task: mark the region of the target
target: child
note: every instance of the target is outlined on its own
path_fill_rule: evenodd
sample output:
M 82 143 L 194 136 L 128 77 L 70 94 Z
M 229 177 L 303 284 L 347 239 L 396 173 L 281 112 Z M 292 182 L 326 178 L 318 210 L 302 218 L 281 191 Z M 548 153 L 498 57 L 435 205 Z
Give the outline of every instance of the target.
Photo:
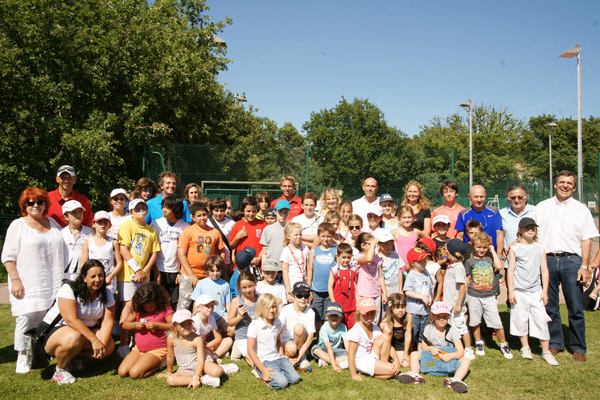
M 258 204 L 255 196 L 247 196 L 242 201 L 240 208 L 243 213 L 243 218 L 234 224 L 231 234 L 232 238 L 230 242 L 231 248 L 237 252 L 251 246 L 256 251 L 256 255 L 251 262 L 250 268 L 259 268 L 261 259 L 262 244 L 260 244 L 260 239 L 264 230 L 267 225 L 264 221 L 257 220 L 256 216 L 258 209 Z
M 265 216 L 264 221 L 266 222 L 267 226 L 270 225 L 274 224 L 277 220 L 276 214 L 276 210 L 272 208 L 268 208 L 265 212 Z
M 110 218 L 111 226 L 107 235 L 115 239 L 118 239 L 118 231 L 122 223 L 126 220 L 131 218 L 131 215 L 126 211 L 128 199 L 127 196 L 127 190 L 120 188 L 118 188 L 111 191 L 109 200 L 110 206 Z
M 208 217 L 209 213 L 207 205 L 199 202 L 194 202 L 190 208 L 190 212 L 194 223 L 182 232 L 178 244 L 178 257 L 181 264 L 181 272 L 179 286 L 179 297 L 177 307 L 179 309 L 189 309 L 192 304 L 191 296 L 199 280 L 206 278 L 208 275 L 205 265 L 209 257 L 213 255 L 220 255 L 223 259 L 225 255 L 223 240 L 219 232 L 208 225 Z
M 403 293 L 402 288 L 404 279 L 400 268 L 405 265 L 394 250 L 394 239 L 391 233 L 387 230 L 383 230 L 378 233 L 376 237 L 379 242 L 378 247 L 379 251 L 378 255 L 382 262 L 381 270 L 384 281 L 385 281 L 386 291 L 388 298 L 395 293 Z M 386 308 L 384 307 L 384 312 Z
M 330 270 L 328 285 L 328 291 L 330 303 L 338 303 L 342 305 L 343 311 L 343 318 L 342 322 L 350 329 L 354 326 L 355 320 L 356 301 L 357 297 L 356 292 L 356 269 L 350 265 L 353 255 L 353 249 L 348 243 L 342 243 L 337 247 L 336 258 L 336 265 Z
M 330 272 L 331 268 L 335 265 L 336 248 L 331 245 L 335 230 L 332 224 L 325 222 L 319 225 L 317 235 L 320 241 L 320 245 L 311 249 L 308 261 L 307 282 L 311 286 L 313 303 L 312 306 L 317 318 L 317 330 L 319 330 L 325 319 L 325 311 L 329 305 L 328 284 Z
M 94 214 L 92 225 L 94 232 L 93 236 L 83 243 L 80 261 L 81 266 L 90 259 L 95 259 L 100 261 L 104 267 L 106 278 L 105 277 L 106 285 L 115 296 L 117 292 L 117 276 L 119 272 L 123 267 L 123 260 L 121 256 L 118 241 L 107 235 L 111 225 L 109 213 L 105 211 L 99 211 Z
M 414 344 L 420 344 L 423 336 L 423 332 L 428 323 L 429 313 L 429 308 L 432 303 L 432 296 L 433 290 L 431 278 L 426 269 L 426 263 L 427 253 L 419 248 L 413 248 L 407 252 L 407 258 L 410 265 L 410 271 L 407 275 L 406 280 L 403 287 L 404 293 L 407 297 L 407 312 L 411 315 L 412 327 L 412 339 Z
M 255 319 L 256 302 L 258 297 L 256 293 L 256 276 L 249 271 L 244 271 L 240 273 L 237 283 L 239 295 L 232 300 L 228 321 L 228 325 L 235 328 L 235 338 L 234 347 L 232 350 L 232 359 L 239 359 L 239 355 L 242 355 L 250 366 L 254 367 L 252 360 L 248 357 L 247 344 L 247 331 L 251 321 Z M 233 356 L 237 351 L 237 357 Z
M 263 246 L 262 259 L 263 264 L 267 260 L 272 260 L 280 264 L 281 255 L 284 247 L 283 243 L 285 238 L 284 229 L 291 207 L 289 201 L 285 200 L 278 200 L 275 206 L 276 212 L 276 222 L 265 227 L 259 242 Z
M 396 251 L 400 257 L 404 261 L 405 267 L 402 269 L 405 274 L 410 263 L 408 262 L 407 255 L 409 250 L 415 247 L 417 240 L 417 232 L 412 226 L 414 219 L 414 212 L 410 206 L 402 206 L 397 213 L 400 226 L 391 232 L 395 239 L 395 245 Z
M 132 299 L 133 311 L 121 325 L 125 330 L 135 330 L 135 346 L 121 363 L 118 369 L 119 376 L 124 377 L 130 376 L 133 380 L 147 377 L 158 371 L 162 362 L 167 358 L 167 341 L 165 331 L 169 331 L 173 328 L 172 323 L 173 310 L 170 306 L 168 294 L 164 288 L 155 282 L 151 282 L 138 289 Z
M 436 246 L 435 257 L 437 263 L 443 268 L 445 268 L 447 261 L 446 255 L 444 253 L 443 249 L 448 239 L 447 233 L 451 225 L 449 218 L 445 215 L 441 214 L 433 218 L 433 224 L 432 222 L 433 230 L 435 235 L 433 239 Z
M 284 285 L 280 283 L 276 282 L 276 277 L 279 270 L 279 264 L 272 260 L 266 260 L 262 266 L 262 280 L 258 282 L 256 290 L 259 295 L 261 294 L 270 293 L 276 298 L 279 306 L 286 305 L 287 303 L 287 293 Z
M 333 369 L 338 372 L 348 368 L 347 351 L 345 339 L 347 332 L 347 327 L 341 321 L 343 318 L 343 307 L 338 303 L 330 303 L 325 312 L 327 320 L 323 325 L 319 331 L 319 340 L 316 346 L 312 348 L 311 353 L 315 359 L 318 359 L 318 367 L 324 367 L 331 363 Z
M 295 282 L 292 292 L 294 296 L 293 303 L 289 304 L 282 308 L 280 319 L 283 326 L 281 334 L 281 343 L 285 351 L 285 355 L 289 358 L 292 365 L 299 364 L 299 368 L 304 370 L 309 368 L 310 364 L 306 357 L 307 352 L 312 343 L 313 337 L 316 331 L 315 326 L 315 312 L 308 306 L 311 295 L 310 286 L 304 282 Z
M 225 197 L 226 206 L 225 215 L 233 220 L 234 220 L 232 213 L 233 213 L 234 207 L 233 202 L 231 198 L 227 197 L 226 199 Z
M 397 378 L 400 371 L 400 361 L 395 351 L 391 351 L 391 342 L 392 336 L 391 332 L 383 333 L 374 322 L 377 311 L 376 302 L 371 298 L 367 297 L 363 297 L 358 300 L 357 317 L 357 322 L 351 330 L 347 333 L 346 340 L 349 342 L 348 347 L 348 363 L 352 379 L 356 381 L 362 381 L 362 377 L 358 372 L 380 379 L 386 380 L 392 378 Z M 394 360 L 392 364 L 388 362 L 390 357 Z
M 228 278 L 231 264 L 231 250 L 229 242 L 231 232 L 235 222 L 226 215 L 227 204 L 226 200 L 220 197 L 217 197 L 211 200 L 210 207 L 211 214 L 207 223 L 210 226 L 218 230 L 224 242 L 226 275 Z
M 406 311 L 406 297 L 399 293 L 393 293 L 389 298 L 387 305 L 387 310 L 385 316 L 380 325 L 382 332 L 392 334 L 391 344 L 392 348 L 396 352 L 402 368 L 408 368 L 410 365 L 410 357 L 411 337 L 410 333 L 412 328 L 412 324 L 410 316 Z
M 357 297 L 369 297 L 375 300 L 377 310 L 377 314 L 375 318 L 375 323 L 379 323 L 381 316 L 381 308 L 382 304 L 387 302 L 387 297 L 386 286 L 381 269 L 382 261 L 376 253 L 376 247 L 378 240 L 372 235 L 368 233 L 361 233 L 357 240 L 356 245 L 360 252 L 358 256 L 357 279 Z
M 307 282 L 307 262 L 309 253 L 309 249 L 302 245 L 302 228 L 300 224 L 291 222 L 285 226 L 284 232 L 285 238 L 283 243 L 284 247 L 280 259 L 282 266 L 283 283 L 284 283 L 288 297 L 288 302 L 294 302 L 294 297 L 292 291 L 294 285 L 298 282 Z
M 190 225 L 183 220 L 184 212 L 183 200 L 174 195 L 169 195 L 163 199 L 162 206 L 163 217 L 152 221 L 151 225 L 155 230 L 159 240 L 161 251 L 158 253 L 156 262 L 161 278 L 160 283 L 167 291 L 170 297 L 172 308 L 177 306 L 179 294 L 179 288 L 178 279 L 180 272 L 180 263 L 177 256 L 178 248 L 178 241 L 183 231 Z
M 471 338 L 466 321 L 466 303 L 467 279 L 464 264 L 463 264 L 465 248 L 465 244 L 459 239 L 451 239 L 446 242 L 446 251 L 448 262 L 448 266 L 444 277 L 443 288 L 443 302 L 451 307 L 452 312 L 449 322 L 450 326 L 454 327 L 462 337 L 465 349 L 465 357 L 471 360 L 475 360 L 475 355 L 471 346 Z
M 454 376 L 443 380 L 443 385 L 459 393 L 467 392 L 467 385 L 462 381 L 468 373 L 470 365 L 470 360 L 464 356 L 464 352 L 459 333 L 447 324 L 452 310 L 447 304 L 438 301 L 432 305 L 431 310 L 433 322 L 426 327 L 423 337 L 423 341 L 420 346 L 422 350 L 411 353 L 411 372 L 402 374 L 399 378 L 401 382 L 407 384 L 418 384 L 426 382 L 419 372 L 445 376 L 453 375 Z
M 383 227 L 389 231 L 393 231 L 399 227 L 399 222 L 398 218 L 394 214 L 395 210 L 395 206 L 393 197 L 390 194 L 386 193 L 379 197 L 379 204 L 382 210 L 382 219 Z
M 475 353 L 480 356 L 485 355 L 480 326 L 482 317 L 485 318 L 486 326 L 495 330 L 497 338 L 499 339 L 501 352 L 505 358 L 509 359 L 513 357 L 506 341 L 498 310 L 498 303 L 494 293 L 494 270 L 498 271 L 503 267 L 503 263 L 498 257 L 492 244 L 491 238 L 482 231 L 470 236 L 475 252 L 473 257 L 465 261 L 465 269 L 467 277 L 468 294 L 467 301 L 469 316 L 469 325 L 472 329 L 473 336 L 475 340 Z M 486 256 L 487 251 L 492 252 L 493 260 Z
M 416 247 L 421 249 L 427 253 L 427 257 L 426 259 L 427 263 L 426 268 L 431 278 L 432 282 L 433 293 L 435 294 L 433 302 L 440 301 L 442 293 L 443 279 L 443 272 L 440 265 L 436 262 L 435 256 L 436 246 L 434 240 L 428 237 L 418 239 Z
M 364 228 L 363 227 L 363 232 L 370 233 L 374 234 L 376 236 L 379 231 L 386 230 L 381 226 L 382 218 L 382 207 L 376 204 L 372 204 L 367 207 L 367 221 L 368 225 Z
M 333 239 L 333 245 L 338 245 L 345 242 L 349 240 L 351 234 L 347 231 L 346 227 L 342 227 L 340 214 L 337 211 L 333 210 L 332 211 L 328 211 L 323 219 L 323 222 L 327 222 L 332 224 L 334 226 L 335 232 Z M 319 246 L 320 242 L 317 235 L 312 247 Z
M 270 197 L 268 193 L 263 191 L 264 192 L 260 192 L 256 193 L 256 197 L 258 204 L 258 211 L 255 217 L 259 220 L 264 221 L 265 219 L 266 212 L 270 205 L 271 201 Z
M 120 325 L 126 321 L 132 309 L 131 301 L 137 289 L 150 280 L 150 271 L 154 268 L 155 280 L 159 277 L 156 260 L 160 247 L 155 230 L 145 222 L 149 209 L 143 199 L 135 199 L 130 202 L 131 219 L 125 220 L 119 229 L 118 235 L 120 247 L 120 252 L 124 261 L 124 266 L 118 274 L 118 298 L 124 304 L 120 320 Z M 120 332 L 121 341 L 117 352 L 122 359 L 131 351 L 127 344 L 128 331 L 121 327 Z
M 255 249 L 251 247 L 248 247 L 240 251 L 235 254 L 235 264 L 237 267 L 232 274 L 229 282 L 230 284 L 231 297 L 234 298 L 240 294 L 238 290 L 238 281 L 239 277 L 242 272 L 247 271 L 253 274 L 249 267 L 252 261 L 255 257 L 256 253 Z M 256 280 L 256 274 L 255 277 Z
M 362 234 L 363 222 L 362 218 L 358 215 L 354 214 L 350 216 L 348 222 L 349 236 L 346 242 L 352 246 L 354 246 L 361 232 Z
M 315 212 L 316 202 L 317 201 L 316 194 L 312 192 L 306 192 L 302 197 L 303 214 L 296 216 L 290 221 L 298 223 L 302 226 L 302 241 L 305 246 L 311 246 L 317 235 L 317 228 L 320 218 Z
M 352 202 L 348 200 L 343 200 L 340 204 L 340 211 L 339 213 L 341 218 L 341 222 L 347 227 L 348 225 L 349 219 L 353 212 L 353 209 Z
M 537 225 L 532 218 L 526 217 L 519 221 L 517 243 L 512 246 L 509 251 L 509 265 L 507 273 L 508 297 L 511 304 L 510 323 L 511 334 L 519 337 L 522 346 L 520 352 L 523 359 L 533 359 L 528 341 L 528 335 L 539 338 L 542 350 L 541 358 L 545 360 L 550 366 L 557 366 L 558 363 L 550 351 L 549 346 L 550 337 L 547 323 L 550 319 L 546 313 L 545 306 L 548 301 L 548 293 L 549 276 L 545 252 L 541 245 L 537 243 Z
M 64 270 L 64 279 L 75 280 L 79 274 L 79 268 L 83 244 L 93 235 L 92 228 L 82 225 L 85 209 L 78 200 L 69 200 L 62 205 L 62 210 L 64 218 L 68 225 L 61 229 L 61 233 L 65 242 L 68 254 L 66 254 L 67 264 Z
M 440 186 L 440 194 L 444 197 L 445 204 L 435 209 L 431 214 L 432 222 L 432 227 L 436 223 L 433 221 L 438 216 L 444 215 L 448 217 L 449 225 L 447 236 L 449 238 L 457 238 L 457 232 L 454 228 L 454 226 L 460 213 L 464 208 L 456 202 L 457 197 L 459 193 L 458 185 L 453 181 L 445 181 Z
M 201 295 L 206 294 L 216 301 L 214 301 L 214 311 L 212 315 L 220 333 L 224 338 L 217 349 L 214 350 L 218 358 L 222 357 L 229 349 L 234 341 L 231 339 L 234 335 L 234 328 L 228 326 L 228 315 L 232 298 L 229 284 L 221 278 L 225 265 L 223 258 L 218 255 L 213 255 L 206 260 L 205 267 L 208 277 L 199 281 L 190 298 L 195 302 Z M 193 308 L 196 309 L 199 304 L 195 303 Z
M 255 369 L 259 377 L 274 389 L 279 390 L 293 384 L 297 384 L 301 378 L 299 374 L 293 367 L 288 358 L 284 356 L 280 338 L 283 327 L 282 322 L 277 318 L 278 312 L 276 299 L 271 294 L 265 294 L 259 298 L 256 308 L 256 314 L 258 317 L 249 325 L 248 329 L 247 352 L 251 360 L 256 367 Z

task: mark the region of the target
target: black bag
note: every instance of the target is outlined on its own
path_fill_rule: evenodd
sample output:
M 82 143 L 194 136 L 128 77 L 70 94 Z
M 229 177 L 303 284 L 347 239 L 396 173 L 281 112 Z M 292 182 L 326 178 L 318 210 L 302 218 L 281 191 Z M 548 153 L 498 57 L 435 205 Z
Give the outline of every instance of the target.
M 49 365 L 51 358 L 45 351 L 45 343 L 46 337 L 49 332 L 62 318 L 60 312 L 55 318 L 50 325 L 48 325 L 43 331 L 38 333 L 40 327 L 28 330 L 24 335 L 30 339 L 30 349 L 32 361 L 31 366 L 32 369 L 40 369 L 45 368 Z

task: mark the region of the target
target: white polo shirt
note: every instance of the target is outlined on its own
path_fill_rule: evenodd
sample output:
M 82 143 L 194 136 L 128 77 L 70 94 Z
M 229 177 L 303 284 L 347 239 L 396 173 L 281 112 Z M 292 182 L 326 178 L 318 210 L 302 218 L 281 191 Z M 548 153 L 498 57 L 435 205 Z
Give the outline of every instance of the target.
M 379 199 L 380 198 L 376 197 L 374 202 L 369 203 L 364 196 L 352 202 L 353 211 L 353 215 L 354 214 L 360 215 L 363 220 L 363 226 L 368 224 L 367 219 L 367 212 L 370 205 L 379 205 Z
M 259 317 L 251 322 L 248 328 L 247 337 L 256 338 L 256 353 L 259 360 L 263 363 L 269 361 L 273 361 L 281 358 L 277 345 L 277 339 L 282 330 L 282 324 L 280 320 L 276 319 L 271 327 L 266 324 L 262 318 Z

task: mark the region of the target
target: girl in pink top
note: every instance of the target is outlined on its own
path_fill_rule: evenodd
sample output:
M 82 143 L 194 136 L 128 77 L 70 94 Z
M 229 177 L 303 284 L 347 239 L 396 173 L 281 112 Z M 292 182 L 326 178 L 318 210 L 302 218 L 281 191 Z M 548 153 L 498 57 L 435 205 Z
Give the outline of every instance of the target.
M 133 311 L 121 325 L 121 329 L 135 330 L 135 339 L 136 345 L 121 363 L 118 369 L 119 376 L 124 377 L 129 376 L 134 379 L 146 378 L 158 371 L 162 362 L 167 358 L 167 341 L 165 331 L 173 330 L 172 319 L 173 311 L 171 307 L 168 294 L 162 286 L 154 282 L 150 282 L 137 290 L 132 299 Z
M 381 269 L 382 261 L 377 254 L 376 249 L 378 241 L 374 236 L 368 233 L 361 233 L 356 242 L 356 246 L 360 252 L 358 256 L 357 283 L 356 288 L 357 298 L 368 297 L 374 299 L 377 307 L 377 313 L 375 319 L 376 323 L 379 323 L 381 312 L 381 304 L 387 302 L 387 295 L 385 283 Z
M 411 226 L 414 221 L 414 213 L 411 207 L 407 205 L 408 206 L 402 206 L 398 211 L 400 226 L 392 231 L 392 234 L 395 239 L 395 248 L 397 253 L 402 259 L 405 265 L 401 268 L 405 276 L 408 271 L 406 267 L 410 265 L 407 260 L 407 255 L 408 251 L 416 246 L 418 236 L 417 234 L 417 230 L 411 227 Z M 401 288 L 403 283 L 401 281 Z

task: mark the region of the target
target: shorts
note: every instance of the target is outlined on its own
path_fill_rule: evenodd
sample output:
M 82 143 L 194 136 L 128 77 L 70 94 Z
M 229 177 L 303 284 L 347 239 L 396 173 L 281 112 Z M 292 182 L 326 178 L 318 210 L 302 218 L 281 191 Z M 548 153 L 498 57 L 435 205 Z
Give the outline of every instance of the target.
M 167 356 L 167 348 L 163 348 L 150 350 L 144 352 L 139 350 L 137 346 L 134 346 L 132 350 L 133 351 L 137 351 L 141 353 L 142 354 L 151 354 L 159 358 L 161 362 L 165 360 Z
M 118 289 L 118 297 L 120 301 L 131 301 L 134 295 L 138 288 L 146 284 L 147 282 L 138 283 L 126 281 L 118 281 L 117 285 Z
M 343 347 L 334 347 L 332 348 L 334 355 L 335 359 L 336 358 L 344 356 L 347 356 L 347 352 L 345 348 Z M 311 355 L 316 359 L 320 358 L 316 356 L 314 352 L 316 350 L 321 350 L 326 353 L 327 353 L 327 348 L 324 346 L 314 345 L 311 350 Z
M 58 324 L 48 331 L 45 337 L 43 342 L 44 346 L 45 347 L 50 337 L 58 330 L 67 325 L 60 325 Z M 45 322 L 41 322 L 38 326 L 36 332 L 36 336 L 40 336 L 49 325 Z
M 312 291 L 313 297 L 313 301 L 312 308 L 315 313 L 316 321 L 323 321 L 328 320 L 325 313 L 328 307 L 331 303 L 328 292 L 322 292 Z
M 239 351 L 242 355 L 242 356 L 247 357 L 248 355 L 247 343 L 247 339 L 237 339 L 239 340 L 235 340 L 234 345 Z
M 179 285 L 176 281 L 179 273 L 173 272 L 164 272 L 160 271 L 161 280 L 161 284 L 167 291 L 171 299 L 170 304 L 174 304 L 178 302 L 179 292 Z
M 431 375 L 440 376 L 453 376 L 458 368 L 460 367 L 460 360 L 453 359 L 447 362 L 435 358 L 429 351 L 423 350 L 421 354 L 420 372 Z M 451 346 L 441 346 L 439 349 L 448 353 L 456 352 L 456 349 Z
M 375 366 L 376 362 L 379 358 L 376 354 L 372 353 L 370 355 L 364 356 L 360 358 L 356 358 L 355 363 L 357 371 L 358 371 L 366 375 L 373 376 L 375 371 Z
M 543 303 L 540 299 L 542 292 L 526 292 L 515 290 L 515 294 L 517 301 L 516 305 L 511 305 L 510 322 L 510 333 L 515 336 L 524 336 L 528 335 L 536 338 L 540 340 L 550 340 L 550 336 L 549 332 L 548 323 L 551 320 L 547 313 Z
M 498 309 L 498 303 L 496 297 L 492 296 L 488 297 L 479 297 L 467 296 L 467 301 L 469 313 L 469 326 L 474 327 L 480 325 L 483 317 L 488 328 L 497 329 L 501 329 L 503 328 Z
M 466 322 L 465 313 L 461 312 L 457 314 L 452 314 L 450 319 L 449 322 L 450 326 L 454 327 L 458 332 L 461 336 L 465 334 L 469 333 L 468 328 Z
M 187 309 L 191 311 L 193 302 L 191 298 L 194 289 L 191 284 L 189 276 L 181 273 L 179 286 L 178 297 L 177 310 L 183 309 Z

